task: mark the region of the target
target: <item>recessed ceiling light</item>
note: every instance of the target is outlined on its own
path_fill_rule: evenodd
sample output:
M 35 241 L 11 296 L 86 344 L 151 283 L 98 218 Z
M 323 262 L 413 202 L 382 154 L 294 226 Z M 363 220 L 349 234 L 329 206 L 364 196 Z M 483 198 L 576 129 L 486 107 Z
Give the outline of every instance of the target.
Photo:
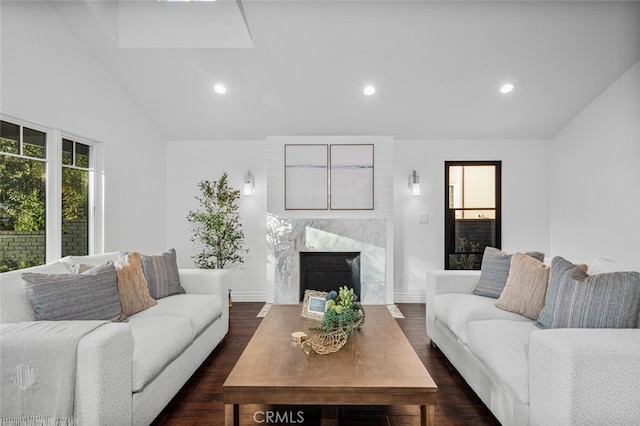
M 374 95 L 376 91 L 375 87 L 371 85 L 367 85 L 363 90 L 363 93 L 368 96 Z
M 500 89 L 500 91 L 502 94 L 506 94 L 511 92 L 514 88 L 513 84 L 507 83 L 503 85 L 502 85 Z
M 226 92 L 226 87 L 222 84 L 216 84 L 214 87 L 214 91 L 219 94 L 225 94 Z

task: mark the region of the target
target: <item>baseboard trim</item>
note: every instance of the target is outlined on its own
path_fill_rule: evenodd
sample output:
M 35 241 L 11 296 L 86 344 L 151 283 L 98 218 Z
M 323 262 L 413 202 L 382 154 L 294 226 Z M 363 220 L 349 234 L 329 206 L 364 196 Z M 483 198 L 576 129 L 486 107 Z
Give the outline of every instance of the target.
M 231 290 L 231 296 L 232 302 L 266 302 L 266 293 L 262 292 L 238 292 Z
M 425 297 L 426 297 L 424 293 L 394 293 L 394 303 L 425 303 Z

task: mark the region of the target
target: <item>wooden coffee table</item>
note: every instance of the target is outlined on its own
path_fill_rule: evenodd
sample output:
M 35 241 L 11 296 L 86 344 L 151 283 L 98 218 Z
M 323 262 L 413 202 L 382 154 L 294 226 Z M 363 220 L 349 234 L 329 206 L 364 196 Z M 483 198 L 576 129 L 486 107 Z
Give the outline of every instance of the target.
M 245 349 L 223 386 L 227 424 L 239 425 L 239 404 L 289 405 L 322 405 L 323 424 L 329 424 L 332 417 L 337 424 L 337 405 L 420 405 L 421 425 L 435 425 L 435 399 L 437 387 L 398 325 L 385 306 L 366 306 L 366 322 L 362 330 L 354 332 L 342 349 L 330 355 L 306 354 L 296 345 L 292 345 L 291 332 L 304 331 L 309 336 L 319 331 L 309 330 L 309 326 L 318 322 L 301 317 L 302 305 L 273 305 Z

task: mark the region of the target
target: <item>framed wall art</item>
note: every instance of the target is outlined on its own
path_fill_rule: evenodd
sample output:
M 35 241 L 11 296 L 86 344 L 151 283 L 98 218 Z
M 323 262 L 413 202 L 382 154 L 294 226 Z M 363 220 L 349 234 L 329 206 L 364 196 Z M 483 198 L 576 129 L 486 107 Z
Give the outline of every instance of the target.
M 285 210 L 328 210 L 328 174 L 329 170 L 328 145 L 314 145 L 310 144 L 300 145 L 291 144 L 285 146 Z
M 330 205 L 332 210 L 374 210 L 374 144 L 341 144 L 330 146 L 330 171 L 331 175 L 330 190 Z

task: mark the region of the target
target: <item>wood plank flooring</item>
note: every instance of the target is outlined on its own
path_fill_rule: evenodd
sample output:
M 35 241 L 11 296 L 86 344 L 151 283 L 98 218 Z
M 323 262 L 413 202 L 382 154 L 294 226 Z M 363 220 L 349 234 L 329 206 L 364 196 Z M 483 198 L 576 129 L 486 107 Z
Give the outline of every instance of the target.
M 231 309 L 229 332 L 225 339 L 207 359 L 153 423 L 154 426 L 209 426 L 224 425 L 225 413 L 222 394 L 222 385 L 262 319 L 256 317 L 264 303 L 240 303 L 236 302 Z M 499 423 L 448 362 L 438 349 L 432 347 L 426 334 L 424 304 L 397 304 L 405 318 L 396 320 L 438 386 L 436 413 L 436 424 L 440 426 L 451 425 L 499 425 Z M 420 413 L 418 406 L 345 406 L 338 409 L 339 422 L 341 426 L 406 426 L 419 424 Z M 281 424 L 313 426 L 320 425 L 320 406 L 263 406 L 247 405 L 241 407 L 241 425 Z

